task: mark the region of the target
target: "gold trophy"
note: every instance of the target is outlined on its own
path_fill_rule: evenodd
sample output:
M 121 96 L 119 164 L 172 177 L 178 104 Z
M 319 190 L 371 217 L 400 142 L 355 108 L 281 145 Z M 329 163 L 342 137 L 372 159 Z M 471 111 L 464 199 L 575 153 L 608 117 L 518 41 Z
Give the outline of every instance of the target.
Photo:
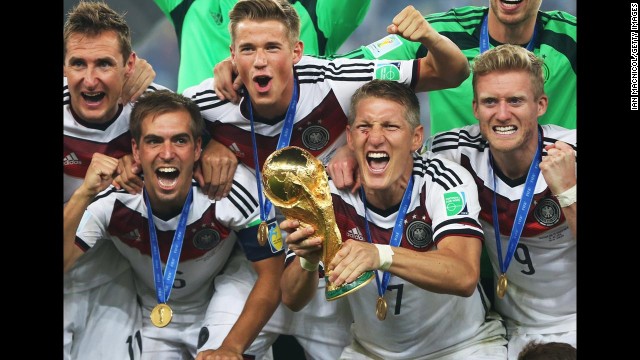
M 262 172 L 262 180 L 265 194 L 273 204 L 289 219 L 295 219 L 299 221 L 301 227 L 310 226 L 316 230 L 311 236 L 318 236 L 323 238 L 322 259 L 325 269 L 325 279 L 326 283 L 325 296 L 326 300 L 334 300 L 353 292 L 370 282 L 374 275 L 373 271 L 364 272 L 355 281 L 338 286 L 332 284 L 329 280 L 330 274 L 326 268 L 342 245 L 341 236 L 335 218 L 327 175 L 323 164 L 309 152 L 301 148 L 293 146 L 288 146 L 275 151 L 266 159 Z

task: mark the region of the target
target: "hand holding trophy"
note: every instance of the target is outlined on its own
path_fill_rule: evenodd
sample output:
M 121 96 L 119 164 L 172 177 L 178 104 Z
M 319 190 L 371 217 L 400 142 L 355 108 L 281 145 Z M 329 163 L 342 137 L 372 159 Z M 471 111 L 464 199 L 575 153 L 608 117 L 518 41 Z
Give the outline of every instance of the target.
M 262 181 L 265 194 L 273 204 L 289 219 L 299 220 L 301 227 L 310 226 L 316 230 L 312 236 L 317 236 L 323 238 L 322 260 L 325 265 L 329 264 L 342 245 L 341 236 L 335 218 L 331 195 L 328 183 L 328 178 L 322 163 L 306 150 L 293 146 L 288 146 L 273 152 L 265 161 L 262 172 Z M 373 271 L 367 271 L 360 275 L 355 281 L 338 286 L 329 282 L 329 271 L 325 271 L 326 286 L 325 296 L 326 300 L 334 300 L 353 292 L 365 285 L 373 279 Z

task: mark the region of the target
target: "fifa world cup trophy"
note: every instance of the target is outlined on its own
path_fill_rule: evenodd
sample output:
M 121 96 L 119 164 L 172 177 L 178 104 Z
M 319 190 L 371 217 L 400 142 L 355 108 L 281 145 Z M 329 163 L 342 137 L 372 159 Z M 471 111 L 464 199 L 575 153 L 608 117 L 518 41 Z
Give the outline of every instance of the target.
M 312 236 L 318 236 L 323 238 L 323 248 L 322 261 L 325 267 L 325 277 L 326 284 L 325 299 L 334 300 L 353 292 L 365 285 L 373 279 L 373 271 L 368 271 L 359 276 L 355 281 L 338 286 L 329 282 L 329 273 L 326 268 L 341 246 L 342 242 L 340 233 L 335 218 L 331 195 L 328 183 L 328 178 L 323 164 L 306 150 L 293 146 L 288 146 L 275 151 L 266 159 L 262 172 L 262 180 L 265 194 L 274 205 L 289 219 L 295 219 L 300 221 L 301 227 L 310 226 L 316 230 Z

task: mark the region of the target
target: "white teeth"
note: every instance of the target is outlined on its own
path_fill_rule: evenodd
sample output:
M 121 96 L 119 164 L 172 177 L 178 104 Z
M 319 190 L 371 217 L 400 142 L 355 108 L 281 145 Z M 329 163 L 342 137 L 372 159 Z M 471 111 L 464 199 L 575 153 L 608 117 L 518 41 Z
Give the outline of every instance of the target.
M 516 127 L 514 126 L 498 126 L 494 127 L 494 129 L 495 132 L 501 134 L 510 134 L 515 133 L 516 129 Z
M 366 156 L 373 158 L 386 158 L 389 156 L 385 153 L 368 153 L 368 155 Z
M 159 168 L 158 171 L 160 172 L 169 173 L 177 171 L 177 169 L 173 168 Z

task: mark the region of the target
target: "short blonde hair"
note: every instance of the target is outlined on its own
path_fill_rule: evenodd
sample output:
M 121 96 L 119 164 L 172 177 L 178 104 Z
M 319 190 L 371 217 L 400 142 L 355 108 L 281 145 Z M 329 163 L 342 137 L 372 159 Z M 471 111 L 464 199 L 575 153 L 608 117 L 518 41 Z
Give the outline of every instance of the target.
M 518 45 L 504 44 L 491 49 L 476 57 L 472 66 L 472 75 L 473 73 L 472 83 L 474 95 L 474 99 L 477 100 L 476 87 L 477 77 L 489 74 L 488 73 L 512 70 L 522 70 L 529 73 L 533 89 L 534 96 L 539 99 L 544 93 L 543 61 L 528 50 Z

